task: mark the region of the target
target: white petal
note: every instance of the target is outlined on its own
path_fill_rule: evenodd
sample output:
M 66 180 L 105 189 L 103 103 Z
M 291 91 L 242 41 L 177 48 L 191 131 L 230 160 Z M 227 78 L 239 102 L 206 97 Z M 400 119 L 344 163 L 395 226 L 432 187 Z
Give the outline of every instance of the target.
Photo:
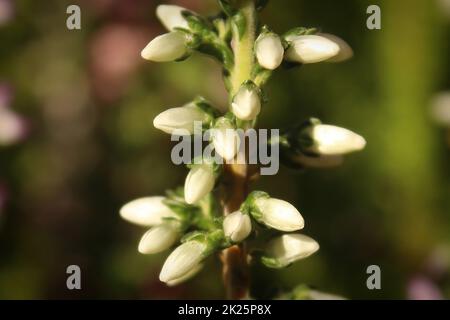
M 267 249 L 267 254 L 271 257 L 275 258 L 283 267 L 300 259 L 306 258 L 316 252 L 319 248 L 319 244 L 313 239 L 307 236 L 300 234 L 285 234 L 269 242 Z
M 165 111 L 161 113 L 154 119 L 153 123 L 154 127 L 163 131 L 170 134 L 176 133 L 178 134 L 183 130 L 188 134 L 193 134 L 196 121 L 200 122 L 204 122 L 208 120 L 208 115 L 203 111 L 199 108 L 192 104 L 187 105 L 182 107 L 172 108 Z
M 153 61 L 158 62 L 164 62 L 173 61 L 181 58 L 186 55 L 187 51 L 186 43 L 186 39 L 185 35 L 181 32 L 175 31 L 177 32 L 172 32 L 161 35 L 155 38 L 142 50 L 141 55 L 144 59 Z
M 169 248 L 176 242 L 180 235 L 179 230 L 179 224 L 175 222 L 166 222 L 154 227 L 149 230 L 145 233 L 141 239 L 138 247 L 138 251 L 143 254 L 154 254 L 165 250 Z
M 233 113 L 237 117 L 242 120 L 252 120 L 256 118 L 260 112 L 261 108 L 261 104 L 259 95 L 255 90 L 251 90 L 244 86 L 242 86 L 234 98 L 232 104 L 231 109 Z
M 189 29 L 188 24 L 186 20 L 182 15 L 182 11 L 190 11 L 182 7 L 174 5 L 159 5 L 156 10 L 156 14 L 159 19 L 164 26 L 170 31 L 174 31 L 175 28 Z
M 213 131 L 213 144 L 214 148 L 219 155 L 225 160 L 229 160 L 233 159 L 239 150 L 240 144 L 240 140 L 239 135 L 235 129 L 227 119 L 222 118 L 217 121 Z
M 336 43 L 339 47 L 339 51 L 337 55 L 327 60 L 327 62 L 340 62 L 345 61 L 353 57 L 354 54 L 352 49 L 348 43 L 344 40 L 339 37 L 335 36 L 335 35 L 323 33 L 319 33 L 318 35 L 322 36 Z
M 233 242 L 240 242 L 244 240 L 250 234 L 251 230 L 251 222 L 250 217 L 246 214 L 242 214 L 239 210 L 226 216 L 223 223 L 223 227 L 225 236 L 230 237 Z
M 361 150 L 365 147 L 366 143 L 365 139 L 361 136 L 347 129 L 330 125 L 315 125 L 312 130 L 312 134 L 315 144 L 311 149 L 314 151 L 324 155 L 336 155 L 348 153 Z
M 304 35 L 302 36 L 295 36 L 291 38 L 288 38 L 290 42 L 290 46 L 287 51 L 285 56 L 287 60 L 292 61 L 298 62 L 306 64 L 310 63 L 314 63 L 323 61 L 335 56 L 339 53 L 339 46 L 334 42 L 324 37 L 315 35 Z
M 163 266 L 159 277 L 162 282 L 169 282 L 180 278 L 184 276 L 189 272 L 203 260 L 203 255 L 207 247 L 206 244 L 196 241 L 189 241 L 182 244 L 173 251 L 166 260 Z
M 304 220 L 301 214 L 294 206 L 287 202 L 283 200 L 272 198 L 260 198 L 255 201 L 255 204 L 258 208 L 262 214 L 262 220 L 266 225 L 275 229 L 288 232 L 302 229 L 304 226 Z
M 188 174 L 185 181 L 185 186 L 184 190 L 185 196 L 185 201 L 189 204 L 195 203 L 200 200 L 205 196 L 212 191 L 215 183 L 215 179 L 212 165 L 208 164 L 200 164 L 198 165 L 194 165 Z
M 171 287 L 180 284 L 189 280 L 193 277 L 203 268 L 203 264 L 200 263 L 195 266 L 189 271 L 184 275 L 179 278 L 166 282 L 167 285 Z
M 267 69 L 272 70 L 276 69 L 281 63 L 283 59 L 284 53 L 284 49 L 280 39 L 277 35 L 273 34 L 260 36 L 256 42 L 255 47 L 256 56 L 259 64 L 263 67 Z
M 120 210 L 120 214 L 122 218 L 130 222 L 138 225 L 147 226 L 154 226 L 163 223 L 163 218 L 167 218 L 171 217 L 176 218 L 177 216 L 174 212 L 163 203 L 164 197 L 160 196 L 154 196 L 152 197 L 147 197 L 134 200 L 124 205 Z

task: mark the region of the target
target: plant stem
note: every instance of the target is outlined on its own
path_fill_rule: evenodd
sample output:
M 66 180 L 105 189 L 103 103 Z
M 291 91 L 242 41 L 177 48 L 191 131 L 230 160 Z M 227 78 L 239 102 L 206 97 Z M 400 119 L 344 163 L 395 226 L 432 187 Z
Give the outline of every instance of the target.
M 244 17 L 245 21 L 245 31 L 240 37 L 238 28 L 234 24 L 232 29 L 233 35 L 234 67 L 231 76 L 231 88 L 230 97 L 234 96 L 243 82 L 251 78 L 251 74 L 254 64 L 254 57 L 253 50 L 255 39 L 255 9 L 253 0 L 241 0 L 240 11 Z
M 255 39 L 255 8 L 253 0 L 240 0 L 239 10 L 243 15 L 245 22 L 245 31 L 239 35 L 239 29 L 233 25 L 233 39 L 234 65 L 231 76 L 230 101 L 239 89 L 242 83 L 251 78 L 251 74 L 254 64 L 253 48 Z M 228 299 L 243 299 L 248 297 L 249 292 L 250 277 L 246 251 L 244 245 L 235 245 L 224 250 L 222 254 L 223 270 L 223 277 Z M 238 210 L 248 194 L 248 187 L 249 179 L 248 168 L 246 164 L 225 164 L 224 179 L 225 190 L 223 200 L 224 216 Z
M 246 250 L 242 245 L 235 245 L 222 251 L 223 273 L 223 278 L 227 296 L 228 299 L 243 299 L 248 297 L 250 278 Z M 248 192 L 248 183 L 247 166 L 244 164 L 231 164 L 225 166 L 225 185 L 224 208 L 224 216 L 237 210 L 245 199 Z

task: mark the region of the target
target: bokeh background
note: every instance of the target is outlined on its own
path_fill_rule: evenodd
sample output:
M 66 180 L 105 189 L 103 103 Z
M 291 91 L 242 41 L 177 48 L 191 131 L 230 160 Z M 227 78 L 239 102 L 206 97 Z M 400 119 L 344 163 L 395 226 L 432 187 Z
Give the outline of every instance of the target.
M 224 295 L 218 258 L 210 258 L 205 269 L 191 281 L 176 288 L 168 288 L 156 279 L 167 253 L 146 257 L 137 252 L 137 243 L 145 230 L 122 221 L 117 213 L 121 205 L 137 197 L 163 194 L 164 190 L 182 184 L 187 170 L 170 162 L 170 137 L 152 127 L 152 118 L 168 107 L 179 106 L 200 94 L 222 107 L 227 104 L 218 64 L 198 54 L 181 63 L 156 64 L 142 60 L 139 54 L 148 41 L 164 31 L 153 11 L 160 1 L 147 0 L 45 1 L 19 0 L 0 0 L 0 299 L 135 298 L 139 299 L 220 298 Z M 254 267 L 254 288 L 257 297 L 268 297 L 302 283 L 353 299 L 418 299 L 450 297 L 450 100 L 445 92 L 450 90 L 450 1 L 283 0 L 271 2 L 262 14 L 263 21 L 280 33 L 296 26 L 317 26 L 346 40 L 354 48 L 355 58 L 342 64 L 323 63 L 275 73 L 267 88 L 270 100 L 263 110 L 260 125 L 264 128 L 285 128 L 314 115 L 327 123 L 349 128 L 363 135 L 369 143 L 363 152 L 349 156 L 341 167 L 327 170 L 295 171 L 282 167 L 277 176 L 263 176 L 254 186 L 293 203 L 300 209 L 307 223 L 304 232 L 319 241 L 321 249 L 317 254 L 282 271 L 273 271 L 260 266 Z M 214 0 L 170 1 L 206 15 L 218 9 Z M 66 289 L 66 266 L 78 264 L 82 271 L 82 291 Z M 379 4 L 382 11 L 382 30 L 368 30 L 366 9 L 369 4 Z M 70 31 L 66 27 L 68 4 L 79 4 L 82 14 L 82 29 Z M 368 290 L 366 268 L 371 264 L 379 265 L 382 273 L 381 290 Z

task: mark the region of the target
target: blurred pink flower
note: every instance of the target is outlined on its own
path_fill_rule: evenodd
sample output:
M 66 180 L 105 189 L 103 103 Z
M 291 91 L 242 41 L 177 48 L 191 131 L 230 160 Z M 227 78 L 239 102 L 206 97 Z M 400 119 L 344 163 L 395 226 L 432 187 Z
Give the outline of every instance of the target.
M 426 277 L 421 275 L 417 275 L 410 279 L 407 288 L 407 298 L 410 300 L 439 300 L 443 299 L 442 294 L 439 289 L 430 279 Z
M 90 54 L 90 58 L 92 77 L 92 83 L 95 96 L 106 102 L 111 102 L 120 97 L 131 75 L 142 60 L 140 56 L 140 52 L 147 43 L 149 38 L 146 28 L 121 24 L 112 24 L 104 27 L 94 36 L 91 42 Z
M 25 121 L 19 116 L 15 113 L 5 108 L 0 108 L 0 145 L 6 146 L 14 144 L 22 140 L 25 136 L 27 131 L 27 127 Z
M 13 4 L 11 0 L 0 0 L 0 26 L 7 24 L 10 20 L 11 21 L 14 15 L 14 8 Z
M 20 141 L 25 137 L 28 130 L 27 125 L 25 119 L 14 112 L 9 108 L 11 102 L 12 94 L 12 90 L 8 85 L 4 84 L 0 84 L 0 146 L 6 146 L 14 144 Z

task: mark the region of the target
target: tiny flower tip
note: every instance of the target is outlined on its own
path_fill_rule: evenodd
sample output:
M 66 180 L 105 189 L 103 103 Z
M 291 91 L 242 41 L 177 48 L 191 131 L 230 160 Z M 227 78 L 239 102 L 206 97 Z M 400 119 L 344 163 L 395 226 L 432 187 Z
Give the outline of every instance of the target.
M 166 222 L 156 226 L 147 231 L 142 237 L 139 243 L 138 247 L 138 251 L 142 254 L 153 254 L 161 252 L 169 248 L 175 243 L 179 236 L 179 222 Z
M 331 125 L 316 125 L 313 129 L 313 138 L 315 142 L 315 146 L 311 150 L 323 155 L 340 155 L 362 150 L 365 147 L 366 143 L 365 139 L 361 136 L 347 129 Z
M 289 48 L 286 53 L 286 57 L 289 61 L 293 61 L 298 62 L 305 64 L 315 63 L 327 60 L 338 55 L 340 49 L 338 44 L 332 41 L 325 37 L 316 35 L 304 35 L 300 36 L 296 36 L 286 39 L 291 42 L 291 46 Z
M 172 280 L 175 280 L 176 278 L 175 279 L 171 278 L 165 273 L 163 273 L 164 269 L 163 269 L 160 274 L 159 276 L 159 280 L 162 282 L 168 282 Z
M 190 190 L 185 190 L 185 201 L 186 203 L 191 205 L 196 203 L 196 202 L 200 200 L 200 199 L 195 193 L 191 192 L 188 191 Z
M 200 200 L 209 193 L 211 192 L 214 187 L 215 182 L 215 178 L 212 166 L 208 164 L 203 164 L 199 165 L 195 165 L 189 172 L 186 178 L 184 187 L 185 201 L 189 204 L 194 204 Z
M 342 62 L 350 59 L 353 57 L 354 53 L 352 49 L 348 43 L 344 40 L 337 36 L 331 34 L 323 33 L 319 33 L 318 35 L 322 36 L 336 43 L 339 47 L 339 52 L 333 57 L 327 60 L 327 62 Z
M 172 217 L 176 217 L 175 213 L 163 203 L 165 198 L 160 196 L 150 197 L 140 198 L 132 201 L 126 204 L 120 209 L 119 213 L 122 218 L 127 221 L 134 224 L 144 226 L 152 226 L 160 224 L 164 218 Z
M 176 28 L 180 28 L 187 29 L 189 28 L 188 23 L 181 13 L 188 10 L 182 7 L 175 5 L 162 5 L 158 5 L 156 9 L 156 14 L 158 18 L 164 26 L 164 27 L 170 31 L 172 31 Z
M 148 43 L 146 47 L 141 51 L 141 55 L 144 59 L 156 62 L 167 62 L 176 60 L 181 58 L 187 54 L 186 39 L 183 33 L 176 31 L 163 34 L 158 36 Z
M 365 139 L 362 136 L 358 135 L 355 138 L 355 151 L 358 151 L 364 149 L 367 143 Z
M 269 256 L 275 259 L 279 267 L 283 267 L 287 266 L 292 263 L 310 256 L 319 250 L 320 246 L 315 240 L 307 236 L 300 234 L 285 234 L 278 237 L 269 242 L 266 252 L 267 252 Z
M 163 266 L 159 276 L 160 281 L 165 282 L 170 282 L 181 278 L 185 276 L 203 260 L 205 251 L 207 248 L 206 244 L 196 241 L 189 241 L 182 244 L 175 249 L 169 256 L 166 260 Z
M 194 133 L 196 126 L 197 125 L 201 131 L 202 124 L 208 120 L 208 115 L 200 109 L 194 105 L 188 104 L 182 107 L 172 108 L 160 113 L 154 118 L 153 122 L 153 126 L 158 129 L 169 134 L 174 134 L 182 136 L 186 135 L 190 135 Z
M 203 265 L 204 264 L 200 263 L 199 264 L 192 268 L 191 271 L 188 272 L 184 275 L 179 278 L 165 282 L 170 287 L 172 287 L 184 282 L 190 279 L 196 275 L 203 267 Z
M 275 229 L 282 231 L 289 232 L 296 231 L 300 230 L 304 228 L 304 220 L 302 216 L 298 210 L 292 205 L 286 201 L 278 199 L 272 198 L 267 199 L 264 198 L 255 200 L 255 204 L 259 210 L 262 214 L 262 222 L 268 226 Z

